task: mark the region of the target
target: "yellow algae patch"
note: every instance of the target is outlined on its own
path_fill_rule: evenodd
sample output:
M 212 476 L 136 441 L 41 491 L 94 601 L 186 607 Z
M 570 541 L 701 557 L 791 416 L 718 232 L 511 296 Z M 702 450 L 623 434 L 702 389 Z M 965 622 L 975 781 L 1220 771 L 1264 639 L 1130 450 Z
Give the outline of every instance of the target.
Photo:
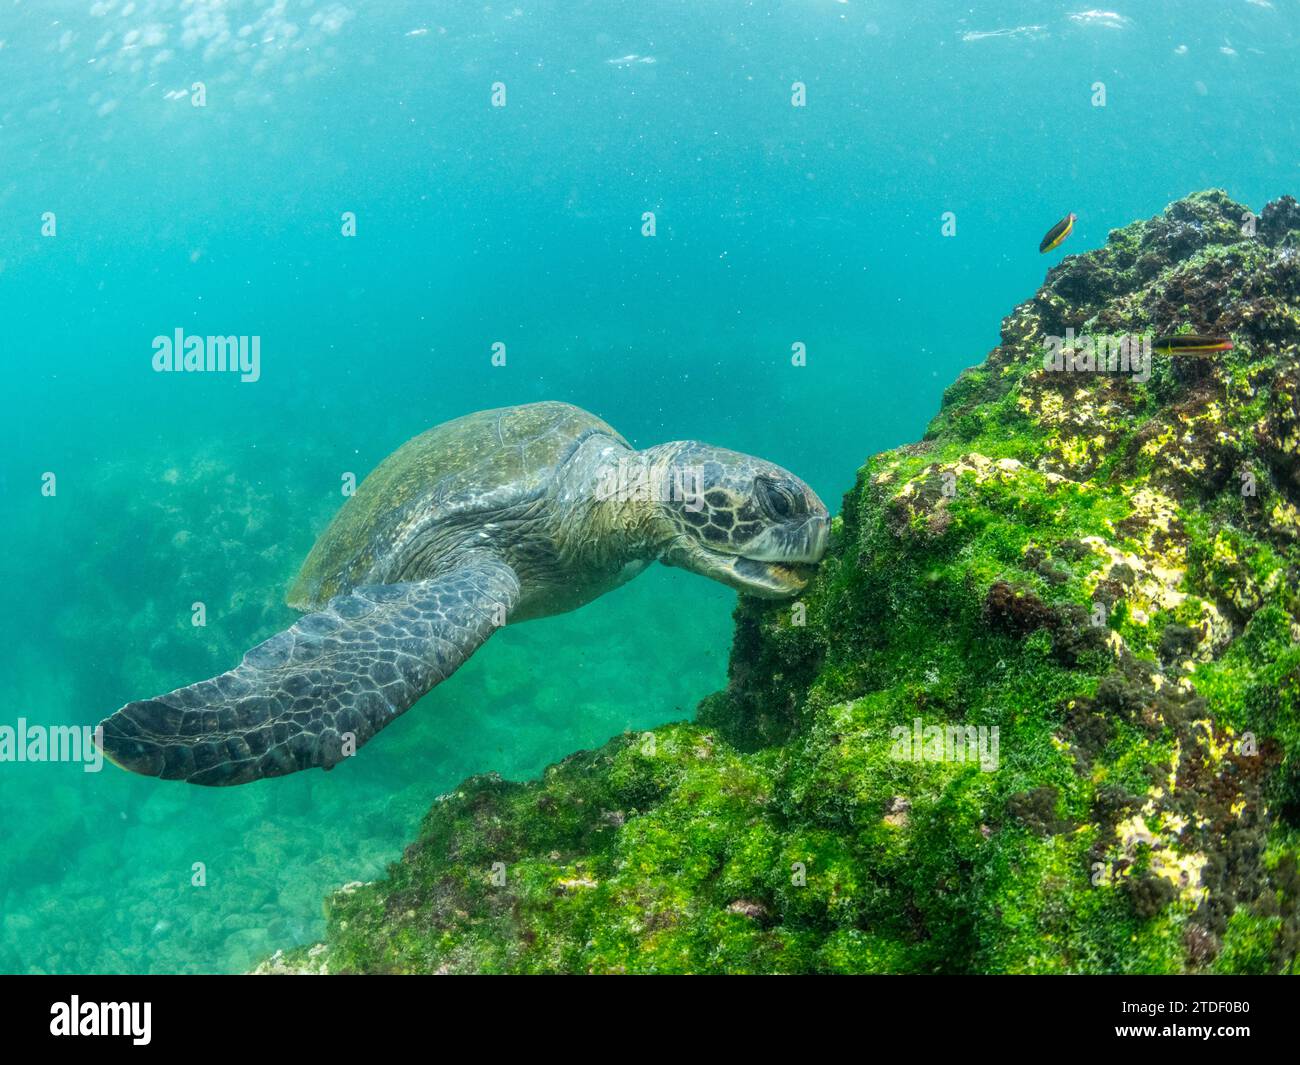
M 1157 612 L 1174 610 L 1188 602 L 1190 596 L 1181 589 L 1185 576 L 1184 569 L 1149 560 L 1131 552 L 1121 550 L 1098 536 L 1088 536 L 1080 540 L 1106 561 L 1084 579 L 1084 588 L 1090 596 L 1103 580 L 1114 579 L 1123 586 L 1129 616 L 1136 624 L 1147 625 Z M 1199 621 L 1202 637 L 1197 646 L 1196 658 L 1205 662 L 1232 640 L 1231 625 L 1212 603 L 1198 599 L 1194 601 L 1201 614 Z M 1121 566 L 1126 568 L 1122 580 L 1114 571 Z
M 1204 749 L 1206 758 L 1209 763 L 1216 765 L 1233 752 L 1233 748 L 1235 733 L 1230 729 L 1224 729 L 1221 740 L 1216 740 L 1213 722 L 1208 719 L 1201 719 L 1192 724 L 1199 729 L 1196 739 L 1198 744 Z
M 904 498 L 914 494 L 929 480 L 937 474 L 950 473 L 958 477 L 973 473 L 976 483 L 982 484 L 992 479 L 1004 481 L 1016 474 L 1024 468 L 1022 463 L 1011 458 L 992 459 L 977 452 L 961 455 L 955 462 L 928 465 L 907 481 L 895 498 Z M 882 478 L 878 477 L 877 482 L 881 482 Z
M 1174 431 L 1170 428 L 1165 428 L 1157 435 L 1146 441 L 1140 449 L 1140 455 L 1153 458 L 1165 451 L 1174 439 Z
M 1140 526 L 1147 534 L 1141 538 L 1147 557 L 1155 557 L 1172 566 L 1180 567 L 1185 565 L 1186 541 L 1179 521 L 1176 502 L 1164 493 L 1149 487 L 1142 487 L 1128 497 L 1130 513 L 1124 524 L 1126 530 L 1135 530 Z
M 1280 498 L 1275 503 L 1269 515 L 1270 524 L 1275 531 L 1292 538 L 1300 536 L 1300 511 L 1288 501 Z
M 1053 440 L 1063 460 L 1071 466 L 1081 466 L 1087 463 L 1090 454 L 1089 441 L 1082 437 L 1074 437 L 1067 439 L 1058 437 Z M 1104 438 L 1099 437 L 1094 441 L 1104 446 Z
M 1117 825 L 1116 832 L 1120 845 L 1128 856 L 1133 857 L 1139 845 L 1155 846 L 1157 842 L 1157 837 L 1149 828 L 1142 813 L 1135 813 L 1128 819 Z
M 1062 421 L 1066 411 L 1064 396 L 1054 388 L 1047 387 L 1047 374 L 1041 370 L 1036 370 L 1026 378 L 1026 387 L 1017 398 L 1018 406 L 1027 413 L 1036 415 L 1041 422 L 1049 424 L 1057 424 Z
M 1239 557 L 1230 537 L 1226 536 L 1221 529 L 1216 535 L 1212 547 L 1212 561 L 1228 564 L 1234 564 L 1239 561 Z
M 1020 461 L 1010 458 L 993 459 L 978 453 L 968 453 L 951 462 L 929 464 L 905 482 L 890 501 L 911 528 L 917 528 L 919 522 L 930 535 L 942 534 L 951 518 L 948 508 L 959 477 L 971 477 L 977 485 L 992 481 L 1005 483 L 1019 476 L 1026 469 Z M 935 490 L 936 477 L 941 482 L 940 491 Z M 876 483 L 884 483 L 879 475 Z
M 1184 819 L 1160 814 L 1158 831 L 1151 830 L 1145 817 L 1140 812 L 1117 825 L 1117 837 L 1125 856 L 1131 860 L 1136 858 L 1141 847 L 1149 849 L 1148 868 L 1151 875 L 1164 879 L 1177 890 L 1181 899 L 1191 905 L 1198 905 L 1209 893 L 1201 882 L 1203 869 L 1207 863 L 1206 855 L 1195 852 L 1180 854 L 1172 847 L 1173 841 L 1187 824 Z M 1130 875 L 1130 866 L 1121 872 L 1122 877 Z

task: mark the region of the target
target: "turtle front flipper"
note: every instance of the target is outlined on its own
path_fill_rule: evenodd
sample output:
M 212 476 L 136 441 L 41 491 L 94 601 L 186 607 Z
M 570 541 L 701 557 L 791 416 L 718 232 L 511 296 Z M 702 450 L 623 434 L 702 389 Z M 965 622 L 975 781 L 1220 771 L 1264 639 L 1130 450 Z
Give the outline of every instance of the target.
M 321 611 L 304 616 L 293 626 L 247 652 L 239 666 L 223 674 L 149 700 L 130 702 L 101 723 L 103 751 L 117 765 L 138 773 L 206 785 L 232 785 L 318 766 L 329 769 L 361 746 L 467 660 L 505 620 L 520 595 L 515 571 L 497 559 L 483 558 L 430 581 L 365 586 L 331 599 Z

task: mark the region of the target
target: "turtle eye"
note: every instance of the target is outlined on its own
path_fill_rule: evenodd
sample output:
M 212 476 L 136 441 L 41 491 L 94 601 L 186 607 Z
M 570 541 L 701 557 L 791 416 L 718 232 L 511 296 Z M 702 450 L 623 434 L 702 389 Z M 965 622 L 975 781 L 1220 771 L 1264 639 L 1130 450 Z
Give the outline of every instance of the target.
M 772 480 L 765 477 L 757 479 L 758 494 L 763 504 L 772 516 L 778 519 L 789 519 L 801 514 L 804 509 L 803 495 L 786 482 Z

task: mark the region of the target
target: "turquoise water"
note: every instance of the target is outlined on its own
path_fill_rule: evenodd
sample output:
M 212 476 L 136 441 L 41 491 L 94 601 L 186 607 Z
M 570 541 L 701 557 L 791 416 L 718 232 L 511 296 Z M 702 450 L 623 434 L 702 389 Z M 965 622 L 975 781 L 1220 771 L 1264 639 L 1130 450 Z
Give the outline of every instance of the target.
M 839 2 L 735 3 L 430 3 L 3 0 L 0 10 L 0 413 L 1 645 L 9 692 L 0 723 L 92 724 L 122 704 L 218 673 L 295 616 L 280 601 L 302 558 L 339 504 L 342 474 L 362 476 L 408 436 L 470 410 L 549 398 L 573 402 L 603 416 L 639 446 L 688 437 L 762 455 L 799 473 L 834 507 L 868 453 L 918 438 L 948 382 L 997 342 L 1000 318 L 1040 284 L 1047 265 L 1193 190 L 1217 185 L 1253 207 L 1300 187 L 1300 5 L 1294 0 L 1119 4 Z M 431 800 L 475 772 L 521 778 L 615 733 L 689 716 L 699 698 L 725 683 L 733 593 L 686 572 L 659 568 L 577 613 L 511 628 L 344 767 L 229 789 L 202 789 L 65 764 L 0 764 L 0 972 L 242 971 L 273 950 L 317 938 L 326 891 L 378 875 L 412 837 Z M 260 336 L 260 380 L 152 371 L 152 338 L 175 331 Z M 1040 257 L 1038 238 L 1068 210 L 1080 219 L 1062 250 Z M 196 601 L 207 604 L 207 627 L 189 623 Z M 807 366 L 791 366 L 792 344 L 806 344 Z M 793 83 L 806 86 L 806 107 L 791 106 Z

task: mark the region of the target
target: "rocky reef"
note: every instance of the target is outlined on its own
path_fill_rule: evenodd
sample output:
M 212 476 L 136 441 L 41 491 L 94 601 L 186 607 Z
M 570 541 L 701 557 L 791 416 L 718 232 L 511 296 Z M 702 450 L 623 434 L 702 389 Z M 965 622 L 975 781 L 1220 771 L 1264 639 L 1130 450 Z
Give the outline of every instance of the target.
M 1003 323 L 1000 345 L 947 389 L 940 412 L 919 443 L 869 458 L 843 502 L 829 556 L 798 604 L 740 601 L 728 688 L 703 701 L 696 718 L 573 755 L 526 784 L 476 776 L 433 805 L 417 839 L 381 881 L 349 885 L 328 899 L 326 940 L 272 957 L 262 971 L 459 972 L 1273 973 L 1297 971 L 1300 916 L 1300 206 L 1284 197 L 1257 215 L 1214 190 L 1173 203 L 1161 216 L 1111 232 L 1104 247 L 1064 259 Z M 1232 337 L 1231 352 L 1145 355 L 1140 338 L 1181 332 Z

